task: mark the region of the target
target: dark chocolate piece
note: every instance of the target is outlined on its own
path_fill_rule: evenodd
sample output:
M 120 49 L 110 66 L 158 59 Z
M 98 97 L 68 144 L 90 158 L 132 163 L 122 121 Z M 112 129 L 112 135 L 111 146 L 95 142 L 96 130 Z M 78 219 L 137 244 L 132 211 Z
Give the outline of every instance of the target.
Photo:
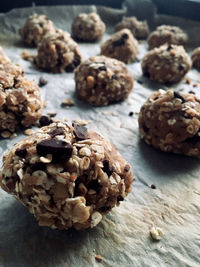
M 130 113 L 129 111 L 129 116 L 133 116 L 134 113 L 131 111 Z
M 40 76 L 38 85 L 41 87 L 45 86 L 48 82 L 47 80 L 42 77 L 41 78 Z
M 51 125 L 50 124 L 54 121 L 48 116 L 43 115 L 42 117 L 41 115 L 41 118 L 39 120 L 40 127 Z
M 114 41 L 112 45 L 113 45 L 113 47 L 121 46 L 125 44 L 125 42 L 128 38 L 128 34 L 124 33 L 121 37 L 121 38 L 115 41 Z
M 56 128 L 56 129 L 49 133 L 49 135 L 53 138 L 58 135 L 60 135 L 64 134 L 64 132 L 63 128 Z
M 107 173 L 108 176 L 111 176 L 115 169 L 114 168 L 110 163 L 108 159 L 107 161 L 106 158 L 103 162 L 103 166 L 102 170 Z
M 99 69 L 101 71 L 106 71 L 107 70 L 106 66 L 100 66 Z
M 78 141 L 84 140 L 88 138 L 87 132 L 87 128 L 84 126 L 73 123 L 72 125 L 74 128 L 74 132 L 75 136 Z
M 17 150 L 16 148 L 15 155 L 16 155 L 22 158 L 26 158 L 25 157 L 27 154 L 27 149 L 25 148 L 18 148 Z
M 156 189 L 156 187 L 153 183 L 151 186 L 152 189 Z
M 124 199 L 122 196 L 118 196 L 117 199 L 118 202 L 121 201 L 125 200 Z
M 174 97 L 177 98 L 181 99 L 184 104 L 186 101 L 183 96 L 181 96 L 178 92 L 174 92 Z

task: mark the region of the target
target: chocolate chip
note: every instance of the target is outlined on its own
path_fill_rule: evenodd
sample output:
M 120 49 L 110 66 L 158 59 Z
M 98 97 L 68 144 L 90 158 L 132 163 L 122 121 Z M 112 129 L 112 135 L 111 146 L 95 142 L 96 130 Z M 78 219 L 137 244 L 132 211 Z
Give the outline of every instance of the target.
M 48 116 L 43 115 L 42 117 L 41 115 L 41 118 L 39 120 L 40 127 L 51 125 L 50 124 L 54 121 Z
M 156 187 L 153 183 L 151 186 L 152 189 L 156 189 Z
M 119 78 L 118 75 L 114 74 L 113 76 L 112 74 L 112 79 L 117 80 Z
M 134 113 L 131 111 L 130 113 L 129 111 L 129 116 L 133 116 Z
M 42 76 L 41 78 L 40 76 L 38 85 L 41 87 L 45 86 L 48 82 L 49 81 L 45 80 Z
M 186 101 L 183 96 L 181 96 L 178 92 L 174 92 L 174 97 L 182 100 L 183 103 L 187 102 Z
M 114 168 L 110 163 L 108 159 L 107 161 L 106 158 L 103 162 L 103 166 L 102 170 L 107 173 L 108 176 L 111 176 L 115 169 Z
M 127 35 L 126 33 L 122 35 L 120 39 L 117 40 L 112 43 L 113 47 L 121 46 L 125 44 L 125 42 L 128 38 L 128 33 Z
M 127 172 L 130 170 L 130 165 L 127 164 L 124 168 L 124 171 Z
M 84 140 L 88 138 L 87 133 L 87 128 L 84 126 L 73 123 L 72 125 L 74 128 L 74 132 L 75 136 L 78 141 Z
M 64 132 L 63 128 L 56 128 L 56 129 L 49 133 L 52 138 L 56 137 L 55 136 L 64 134 Z
M 106 66 L 100 66 L 99 69 L 101 71 L 106 71 L 107 70 Z
M 100 190 L 101 186 L 98 182 L 97 180 L 92 180 L 87 186 L 88 189 L 92 189 L 96 191 L 97 192 Z
M 27 154 L 27 149 L 25 148 L 18 148 L 17 150 L 16 148 L 15 155 L 16 155 L 22 158 L 26 158 L 25 157 Z
M 117 199 L 118 202 L 121 201 L 125 200 L 124 199 L 122 196 L 118 196 Z
M 37 149 L 37 153 L 41 156 L 45 156 L 48 154 L 52 154 L 53 158 L 53 161 L 56 162 L 60 161 L 61 159 L 64 160 L 68 160 L 72 155 L 73 147 L 72 145 L 67 143 L 68 142 L 52 139 L 46 139 L 48 140 L 44 140 L 37 144 L 36 149 Z

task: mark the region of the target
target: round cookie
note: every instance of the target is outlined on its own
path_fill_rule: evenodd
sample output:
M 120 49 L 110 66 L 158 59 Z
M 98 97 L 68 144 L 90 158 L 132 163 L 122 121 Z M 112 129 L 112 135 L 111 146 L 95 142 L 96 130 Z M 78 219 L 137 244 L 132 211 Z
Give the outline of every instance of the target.
M 179 82 L 190 69 L 191 67 L 191 60 L 190 58 L 182 46 L 170 45 L 166 44 L 164 45 L 153 49 L 146 54 L 142 60 L 142 70 L 144 75 L 149 77 L 153 81 L 160 83 L 175 83 Z
M 45 15 L 41 15 L 35 14 L 28 18 L 23 27 L 19 30 L 19 34 L 20 34 L 23 40 L 27 45 L 32 46 L 37 46 L 37 45 L 46 34 L 51 32 L 54 33 L 55 31 L 55 27 L 52 21 L 48 19 Z
M 36 83 L 29 81 L 23 76 L 23 72 L 21 68 L 10 64 L 6 64 L 8 65 L 3 65 L 4 69 L 3 71 L 0 64 L 0 131 L 7 131 L 4 135 L 2 132 L 2 137 L 9 137 L 9 132 L 15 132 L 20 125 L 28 127 L 35 123 L 41 116 L 43 107 L 42 101 L 40 95 L 40 89 Z M 10 70 L 10 72 L 7 71 Z
M 99 16 L 99 15 L 93 12 L 94 13 L 85 14 L 87 13 L 80 13 L 74 20 L 72 26 L 72 34 L 73 38 L 77 39 L 77 40 L 89 42 L 94 42 L 100 39 L 103 35 L 105 31 L 106 27 L 104 23 Z
M 61 30 L 57 30 L 55 33 L 47 34 L 41 41 L 38 45 L 37 49 L 38 53 L 35 59 L 35 63 L 39 69 L 43 69 L 43 70 L 55 73 L 62 72 L 71 72 L 74 68 L 80 64 L 81 60 L 81 54 L 79 50 L 77 43 L 70 37 L 69 33 L 65 32 Z
M 200 157 L 200 99 L 193 94 L 180 94 L 171 90 L 165 91 L 161 89 L 158 91 L 153 93 L 141 108 L 139 115 L 139 126 L 141 137 L 147 144 L 151 145 L 155 148 L 163 151 L 183 154 L 191 156 Z
M 75 76 L 76 92 L 79 98 L 84 101 L 92 105 L 97 106 L 105 106 L 109 104 L 109 103 L 121 101 L 127 98 L 132 89 L 133 85 L 133 77 L 132 75 L 124 63 L 115 59 L 104 57 L 106 56 L 95 56 L 97 57 L 92 57 L 81 63 L 75 70 Z
M 140 39 L 144 39 L 148 36 L 149 32 L 149 28 L 147 22 L 145 21 L 138 21 L 136 17 L 132 16 L 134 17 L 123 17 L 122 21 L 117 24 L 115 28 L 115 31 L 118 31 L 126 28 L 130 30 L 134 36 L 135 38 Z
M 109 211 L 127 196 L 131 189 L 131 185 L 133 177 L 130 166 L 115 148 L 111 144 L 96 133 L 88 130 L 83 126 L 76 124 L 71 126 L 66 123 L 58 121 L 42 128 L 37 132 L 16 144 L 3 158 L 3 165 L 1 170 L 0 181 L 1 187 L 6 191 L 22 202 L 36 218 L 40 226 L 46 226 L 56 229 L 67 229 L 71 227 L 78 229 L 82 229 L 96 226 L 101 220 L 103 215 Z
M 200 70 L 200 47 L 197 47 L 192 53 L 192 58 L 191 56 L 192 60 L 192 63 L 194 68 L 196 68 Z
M 179 27 L 167 25 L 160 25 L 162 26 L 158 26 L 155 31 L 152 32 L 149 36 L 147 40 L 149 47 L 149 49 L 154 49 L 152 48 L 158 47 L 166 43 L 171 44 L 180 45 L 184 45 L 187 43 L 188 37 L 186 33 L 182 31 Z
M 130 63 L 134 61 L 136 58 L 138 51 L 138 43 L 136 39 L 133 36 L 130 30 L 128 29 L 122 29 L 114 34 L 106 41 L 101 45 L 101 54 L 108 57 L 115 58 L 122 61 L 126 63 Z

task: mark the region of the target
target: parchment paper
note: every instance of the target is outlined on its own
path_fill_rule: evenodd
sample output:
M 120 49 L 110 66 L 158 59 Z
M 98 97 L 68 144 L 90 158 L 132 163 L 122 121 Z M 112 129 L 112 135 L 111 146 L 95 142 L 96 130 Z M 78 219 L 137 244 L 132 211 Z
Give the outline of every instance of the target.
M 34 218 L 23 205 L 19 203 L 11 196 L 0 190 L 0 266 L 19 267 L 26 266 L 30 267 L 43 266 L 123 266 L 200 266 L 200 161 L 196 159 L 157 151 L 140 140 L 136 113 L 133 117 L 128 116 L 130 111 L 138 112 L 141 106 L 150 94 L 161 86 L 151 82 L 142 76 L 140 62 L 127 65 L 135 78 L 134 88 L 128 100 L 121 103 L 102 108 L 93 108 L 77 100 L 74 94 L 74 82 L 72 73 L 52 74 L 37 71 L 31 63 L 23 60 L 20 55 L 25 48 L 18 35 L 18 30 L 23 24 L 29 15 L 35 12 L 48 15 L 54 22 L 57 27 L 70 31 L 70 27 L 73 17 L 80 12 L 96 11 L 94 6 L 60 6 L 40 7 L 16 9 L 6 14 L 0 14 L 0 43 L 14 63 L 18 63 L 24 68 L 27 77 L 37 82 L 41 76 L 48 80 L 48 84 L 41 89 L 42 97 L 48 102 L 44 114 L 50 110 L 57 111 L 57 118 L 66 118 L 70 120 L 78 118 L 92 120 L 88 127 L 100 132 L 115 145 L 120 152 L 131 164 L 135 178 L 132 192 L 121 205 L 108 214 L 96 228 L 83 231 L 76 231 L 72 229 L 67 231 L 61 231 L 38 227 Z M 107 39 L 113 31 L 113 26 L 125 14 L 148 18 L 153 29 L 157 24 L 168 23 L 182 26 L 189 34 L 192 46 L 200 45 L 200 37 L 197 31 L 200 27 L 199 23 L 182 19 L 156 15 L 154 7 L 150 1 L 130 1 L 125 2 L 121 11 L 103 7 L 98 7 L 98 11 L 109 27 L 101 42 Z M 191 79 L 191 85 L 186 84 L 184 80 L 175 86 L 177 89 L 187 91 L 192 90 L 198 93 L 200 89 L 200 75 L 194 68 L 186 76 Z M 99 43 L 93 44 L 80 43 L 80 48 L 84 57 L 94 56 L 100 52 Z M 1 155 L 15 143 L 25 137 L 21 131 L 13 140 L 0 140 L 0 151 Z M 149 235 L 149 230 L 152 225 L 162 228 L 165 237 L 159 242 L 153 242 Z M 72 97 L 76 105 L 66 110 L 60 106 L 63 98 Z M 140 42 L 138 60 L 148 51 L 146 42 Z M 100 254 L 104 259 L 99 263 L 95 259 L 95 254 Z M 156 189 L 151 189 L 150 184 L 156 185 Z M 27 49 L 35 53 L 35 49 Z M 197 83 L 198 87 L 192 88 Z M 101 112 L 109 112 L 105 115 Z M 167 89 L 166 85 L 161 87 Z M 192 47 L 187 51 L 191 52 Z

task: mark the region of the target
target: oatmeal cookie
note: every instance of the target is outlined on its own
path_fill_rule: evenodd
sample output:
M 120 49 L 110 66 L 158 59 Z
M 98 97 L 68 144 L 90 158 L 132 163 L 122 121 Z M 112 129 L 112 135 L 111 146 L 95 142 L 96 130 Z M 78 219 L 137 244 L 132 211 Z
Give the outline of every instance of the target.
M 119 31 L 119 30 L 127 28 L 128 29 L 131 31 L 135 38 L 139 39 L 143 39 L 147 38 L 147 37 L 149 33 L 149 29 L 148 25 L 146 21 L 138 21 L 136 17 L 132 16 L 134 17 L 124 17 L 121 22 L 118 23 L 115 28 L 115 31 Z
M 184 46 L 187 42 L 188 38 L 187 34 L 178 27 L 174 26 L 166 25 L 161 25 L 156 28 L 156 30 L 151 33 L 148 38 L 147 41 L 149 45 L 149 49 L 154 49 L 152 48 L 158 47 L 166 43 L 171 44 L 179 45 L 183 45 Z
M 20 34 L 23 40 L 27 45 L 32 46 L 36 46 L 47 33 L 54 33 L 56 29 L 52 21 L 48 19 L 45 15 L 41 15 L 35 14 L 28 18 L 23 27 L 19 30 L 19 34 Z
M 128 29 L 122 29 L 113 35 L 106 41 L 101 45 L 101 54 L 108 57 L 115 58 L 122 61 L 126 63 L 131 63 L 131 62 L 135 61 L 138 51 L 138 43 L 136 39 L 133 36 L 130 30 Z
M 75 70 L 75 76 L 76 92 L 79 98 L 84 101 L 92 105 L 97 106 L 105 106 L 109 104 L 109 103 L 121 101 L 127 98 L 132 89 L 133 85 L 133 77 L 132 75 L 124 63 L 115 59 L 104 57 L 106 56 L 95 56 L 97 57 L 92 57 L 81 63 Z
M 38 45 L 37 49 L 38 53 L 35 59 L 35 63 L 38 68 L 51 72 L 55 73 L 62 72 L 71 72 L 74 68 L 80 64 L 81 60 L 81 54 L 79 48 L 77 44 L 70 36 L 70 34 L 61 30 L 57 30 L 55 33 L 47 34 L 41 41 Z
M 67 229 L 73 227 L 77 229 L 82 229 L 96 226 L 102 220 L 102 215 L 108 212 L 121 201 L 124 199 L 131 190 L 131 185 L 133 177 L 130 166 L 115 148 L 111 144 L 96 133 L 78 124 L 68 125 L 70 124 L 58 121 L 42 128 L 37 132 L 16 144 L 3 158 L 3 165 L 0 174 L 0 183 L 2 188 L 9 193 L 22 202 L 36 218 L 40 226 L 46 226 L 56 229 Z
M 200 70 L 200 47 L 196 48 L 193 52 L 192 55 L 191 59 L 192 57 L 192 63 L 194 68 L 196 68 Z
M 0 64 L 4 64 L 11 63 L 10 59 L 9 59 L 3 50 L 1 46 L 0 47 Z
M 191 156 L 200 157 L 200 99 L 193 94 L 180 94 L 171 90 L 166 91 L 162 90 L 153 93 L 141 108 L 139 115 L 139 126 L 141 137 L 147 144 L 151 145 L 155 148 L 167 152 L 171 152 Z
M 165 44 L 165 45 L 153 49 L 146 54 L 142 60 L 142 70 L 144 75 L 148 77 L 152 80 L 159 83 L 175 83 L 179 82 L 190 69 L 192 64 L 190 58 L 182 46 L 172 45 Z
M 105 31 L 106 27 L 104 23 L 99 16 L 99 15 L 93 12 L 94 13 L 85 14 L 87 13 L 80 13 L 74 20 L 72 26 L 72 34 L 73 38 L 77 39 L 77 40 L 89 42 L 94 42 L 100 39 L 103 35 Z

